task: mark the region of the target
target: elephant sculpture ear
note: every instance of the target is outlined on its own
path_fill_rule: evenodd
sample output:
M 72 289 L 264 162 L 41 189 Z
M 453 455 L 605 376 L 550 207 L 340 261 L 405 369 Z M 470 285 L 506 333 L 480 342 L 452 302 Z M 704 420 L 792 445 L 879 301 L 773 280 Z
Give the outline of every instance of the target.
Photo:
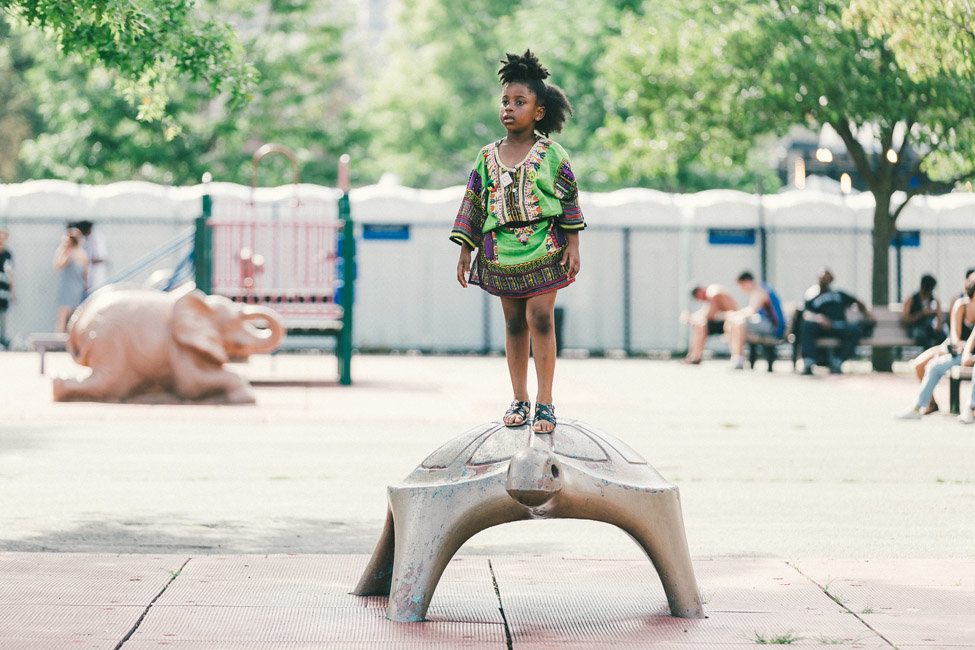
M 204 294 L 200 291 L 194 290 L 178 299 L 174 305 L 173 314 L 173 336 L 180 345 L 196 350 L 216 363 L 223 364 L 229 360 L 213 318 L 212 310 L 206 302 Z

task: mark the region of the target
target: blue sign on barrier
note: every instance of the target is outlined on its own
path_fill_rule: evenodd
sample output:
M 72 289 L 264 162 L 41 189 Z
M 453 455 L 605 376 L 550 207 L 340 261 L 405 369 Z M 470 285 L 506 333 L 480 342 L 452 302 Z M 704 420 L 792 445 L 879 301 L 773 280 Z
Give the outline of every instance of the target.
M 408 224 L 363 224 L 362 238 L 365 240 L 394 240 L 405 241 L 410 239 L 410 228 Z
M 899 232 L 899 241 L 900 247 L 920 247 L 920 230 L 906 230 Z M 896 235 L 891 241 L 891 246 L 896 247 L 898 244 L 898 238 Z
M 709 228 L 708 233 L 708 243 L 712 245 L 755 245 L 756 241 L 756 228 Z

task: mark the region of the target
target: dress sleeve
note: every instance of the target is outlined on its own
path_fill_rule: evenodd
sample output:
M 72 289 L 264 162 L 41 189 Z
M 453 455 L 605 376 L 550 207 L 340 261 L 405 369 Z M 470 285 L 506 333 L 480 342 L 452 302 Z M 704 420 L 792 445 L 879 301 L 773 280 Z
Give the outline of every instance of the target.
M 466 244 L 473 249 L 479 248 L 483 239 L 483 229 L 485 218 L 482 199 L 482 180 L 477 168 L 471 172 L 460 208 L 454 222 L 450 237 L 450 240 L 458 244 Z
M 559 166 L 554 185 L 554 193 L 561 203 L 563 213 L 556 218 L 558 225 L 565 230 L 579 231 L 586 227 L 582 212 L 578 202 L 578 189 L 575 177 L 567 159 L 563 159 Z

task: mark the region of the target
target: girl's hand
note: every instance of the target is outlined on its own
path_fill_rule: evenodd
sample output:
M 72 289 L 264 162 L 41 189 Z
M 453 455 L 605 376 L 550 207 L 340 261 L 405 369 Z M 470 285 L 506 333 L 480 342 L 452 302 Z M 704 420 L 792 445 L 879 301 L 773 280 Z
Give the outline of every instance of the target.
M 457 266 L 457 279 L 460 285 L 465 288 L 468 286 L 468 279 L 471 266 L 471 249 L 462 244 L 459 258 Z
M 568 277 L 573 278 L 578 274 L 581 268 L 581 259 L 579 251 L 579 244 L 578 233 L 572 232 L 566 233 L 567 239 L 567 245 L 565 251 L 561 260 L 561 264 L 566 268 Z

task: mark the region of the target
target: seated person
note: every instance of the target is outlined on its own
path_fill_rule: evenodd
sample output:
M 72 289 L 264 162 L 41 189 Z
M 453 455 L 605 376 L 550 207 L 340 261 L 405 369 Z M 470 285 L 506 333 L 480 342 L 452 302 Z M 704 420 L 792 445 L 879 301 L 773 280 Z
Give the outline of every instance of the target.
M 686 318 L 690 326 L 690 335 L 689 350 L 683 362 L 697 365 L 701 362 L 704 346 L 709 335 L 723 333 L 725 324 L 724 319 L 726 314 L 737 310 L 737 304 L 725 287 L 715 284 L 706 287 L 701 285 L 695 286 L 691 291 L 691 295 L 694 299 L 704 303 L 701 308 L 691 314 Z
M 948 335 L 947 328 L 940 303 L 933 293 L 937 281 L 931 274 L 924 274 L 921 279 L 919 291 L 910 296 L 904 304 L 900 322 L 917 345 L 927 348 L 941 343 Z
M 859 341 L 866 334 L 863 322 L 849 322 L 846 317 L 846 310 L 855 304 L 868 322 L 874 322 L 874 318 L 863 302 L 847 293 L 832 289 L 831 285 L 834 278 L 829 270 L 824 268 L 820 270 L 818 278 L 818 291 L 807 292 L 807 299 L 803 307 L 799 333 L 800 348 L 804 363 L 803 374 L 810 375 L 815 361 L 816 339 L 826 336 L 835 336 L 841 339 L 840 348 L 830 361 L 830 373 L 839 374 L 843 362 L 852 356 Z
M 975 286 L 975 270 L 970 269 L 966 274 L 962 293 L 952 303 L 948 320 L 948 335 L 946 340 L 924 350 L 911 361 L 919 382 L 924 382 L 927 366 L 937 357 L 948 351 L 959 353 L 968 337 L 975 326 L 975 304 L 971 300 Z M 932 396 L 927 407 L 923 410 L 923 414 L 928 414 L 939 410 L 938 405 Z
M 731 352 L 731 362 L 734 369 L 744 368 L 744 348 L 748 333 L 780 338 L 784 332 L 785 322 L 779 299 L 773 290 L 765 283 L 757 283 L 751 273 L 746 270 L 737 279 L 738 287 L 749 296 L 748 306 L 725 315 L 725 331 L 729 337 Z
M 971 383 L 972 386 L 970 395 L 967 403 L 961 405 L 958 420 L 965 424 L 972 424 L 975 420 L 975 379 Z M 960 365 L 967 367 L 975 366 L 975 331 L 967 339 L 960 358 Z
M 975 328 L 975 301 L 971 300 L 975 293 L 975 272 L 966 277 L 965 293 L 953 303 L 950 316 L 950 336 L 938 345 L 926 350 L 916 357 L 913 364 L 921 382 L 921 390 L 913 408 L 899 416 L 902 419 L 920 419 L 922 415 L 930 414 L 938 410 L 938 406 L 933 397 L 935 387 L 940 380 L 953 366 L 964 365 L 963 356 L 967 345 L 971 346 L 972 333 Z

